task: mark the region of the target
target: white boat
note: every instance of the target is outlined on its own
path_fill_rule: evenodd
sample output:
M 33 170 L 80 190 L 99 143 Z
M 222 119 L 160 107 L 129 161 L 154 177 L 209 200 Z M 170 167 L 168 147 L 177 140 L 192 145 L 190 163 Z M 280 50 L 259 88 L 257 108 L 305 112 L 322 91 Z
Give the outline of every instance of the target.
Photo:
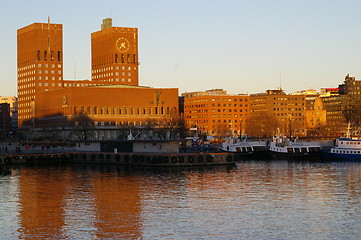
M 235 153 L 240 156 L 247 156 L 265 153 L 267 150 L 267 143 L 266 141 L 258 140 L 248 140 L 247 138 L 243 139 L 235 138 L 226 138 L 224 142 L 222 144 L 220 148 L 221 150 L 226 152 Z
M 319 142 L 313 142 L 305 141 L 303 142 L 297 141 L 297 138 L 292 139 L 287 137 L 274 136 L 268 147 L 268 154 L 270 157 L 282 159 L 307 158 L 321 158 L 321 146 Z
M 347 138 L 339 138 L 335 140 L 335 146 L 330 149 L 326 150 L 323 151 L 323 153 L 324 159 L 329 160 L 361 160 L 361 140 L 359 139 Z
M 325 149 L 323 152 L 323 156 L 325 160 L 361 160 L 361 139 L 356 137 L 351 137 L 350 130 L 350 123 L 348 126 L 348 130 L 345 138 L 339 138 L 335 140 L 335 143 L 333 147 L 329 149 Z

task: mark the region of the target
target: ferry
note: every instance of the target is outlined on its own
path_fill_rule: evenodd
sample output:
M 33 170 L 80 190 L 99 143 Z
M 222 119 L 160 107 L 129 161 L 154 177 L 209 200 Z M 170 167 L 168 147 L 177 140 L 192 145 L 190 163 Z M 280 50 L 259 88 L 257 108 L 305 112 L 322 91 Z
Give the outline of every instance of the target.
M 295 159 L 293 158 L 316 159 L 321 158 L 321 146 L 319 142 L 301 142 L 297 141 L 297 137 L 292 139 L 293 138 L 274 136 L 268 147 L 268 155 L 273 158 L 278 159 Z
M 251 141 L 246 138 L 242 139 L 236 138 L 226 138 L 224 142 L 222 144 L 220 148 L 220 150 L 225 152 L 234 153 L 239 157 L 244 156 L 259 156 L 266 153 L 267 151 L 267 141 L 257 140 Z
M 345 137 L 347 138 L 339 138 L 335 140 L 335 146 L 331 148 L 323 151 L 323 153 L 324 159 L 329 160 L 361 160 L 361 139 L 356 139 L 349 137 Z
M 323 154 L 324 160 L 344 160 L 355 161 L 361 160 L 361 139 L 358 137 L 351 137 L 351 127 L 349 122 L 348 125 L 346 135 L 346 137 L 337 138 L 335 141 L 334 146 L 329 149 L 324 149 Z

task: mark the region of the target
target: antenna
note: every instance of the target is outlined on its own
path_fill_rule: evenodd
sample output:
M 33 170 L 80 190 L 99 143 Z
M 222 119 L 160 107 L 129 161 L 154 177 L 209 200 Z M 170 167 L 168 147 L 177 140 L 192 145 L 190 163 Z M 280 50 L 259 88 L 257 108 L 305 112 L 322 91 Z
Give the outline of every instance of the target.
M 282 89 L 282 87 L 281 82 L 282 84 L 281 75 L 281 71 L 279 74 L 279 87 L 281 91 Z
M 76 80 L 76 61 L 74 61 L 74 80 Z
M 51 49 L 50 44 L 50 39 L 51 41 L 50 36 L 50 16 L 48 16 L 48 53 L 50 54 Z

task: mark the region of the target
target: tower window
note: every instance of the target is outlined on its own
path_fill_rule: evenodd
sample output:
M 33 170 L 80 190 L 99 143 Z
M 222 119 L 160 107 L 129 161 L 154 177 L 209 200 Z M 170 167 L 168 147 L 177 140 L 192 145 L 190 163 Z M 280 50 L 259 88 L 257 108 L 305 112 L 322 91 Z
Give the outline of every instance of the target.
M 47 51 L 44 51 L 44 61 L 47 61 Z

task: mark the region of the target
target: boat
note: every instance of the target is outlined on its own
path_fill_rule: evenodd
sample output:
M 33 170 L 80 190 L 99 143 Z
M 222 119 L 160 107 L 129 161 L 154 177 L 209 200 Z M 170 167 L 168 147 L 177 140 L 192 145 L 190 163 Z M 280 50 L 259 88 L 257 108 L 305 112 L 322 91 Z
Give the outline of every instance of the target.
M 304 142 L 297 141 L 298 138 L 292 138 L 281 136 L 274 136 L 268 147 L 268 155 L 273 158 L 278 159 L 293 159 L 297 158 L 304 159 L 321 159 L 322 155 L 321 148 L 321 144 L 318 142 L 302 141 Z
M 220 148 L 220 150 L 225 152 L 234 153 L 239 157 L 246 156 L 253 157 L 257 157 L 261 156 L 265 154 L 267 150 L 267 141 L 259 140 L 248 140 L 246 136 L 244 139 L 236 138 L 226 138 L 224 142 L 222 142 L 222 144 Z
M 335 140 L 335 145 L 329 149 L 327 149 L 323 150 L 323 156 L 325 160 L 348 160 L 352 161 L 357 160 L 361 160 L 361 139 L 347 138 L 339 138 Z
M 334 144 L 334 146 L 329 149 L 324 149 L 323 152 L 323 158 L 326 160 L 343 160 L 350 161 L 361 160 L 361 139 L 358 137 L 351 137 L 350 130 L 350 124 L 348 124 L 347 133 L 346 132 L 346 137 L 342 137 L 335 139 Z

